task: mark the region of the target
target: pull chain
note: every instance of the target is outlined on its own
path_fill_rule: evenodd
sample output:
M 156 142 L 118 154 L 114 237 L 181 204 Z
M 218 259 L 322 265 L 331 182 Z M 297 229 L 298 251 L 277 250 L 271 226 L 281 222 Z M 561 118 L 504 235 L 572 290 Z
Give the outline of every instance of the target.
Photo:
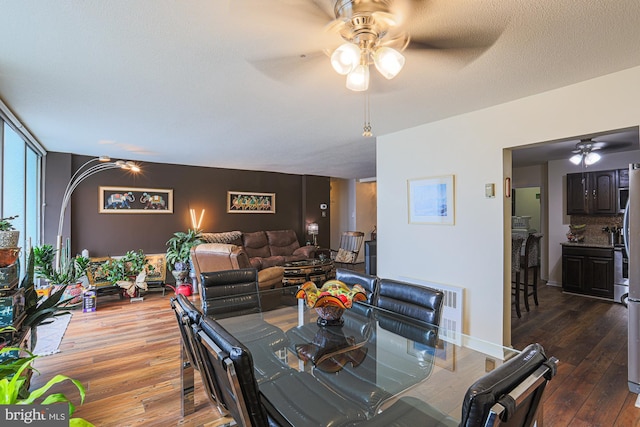
M 370 120 L 370 113 L 369 92 L 365 91 L 364 114 L 364 123 L 362 137 L 373 137 L 372 130 Z

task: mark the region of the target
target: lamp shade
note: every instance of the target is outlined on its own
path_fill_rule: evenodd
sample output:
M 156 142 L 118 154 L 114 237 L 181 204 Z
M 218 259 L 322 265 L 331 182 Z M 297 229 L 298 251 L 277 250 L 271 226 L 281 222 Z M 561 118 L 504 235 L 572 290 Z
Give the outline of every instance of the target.
M 395 49 L 388 47 L 380 47 L 374 53 L 373 57 L 376 68 L 385 78 L 390 79 L 394 78 L 402 69 L 405 63 L 405 59 L 403 55 Z
M 360 51 L 359 47 L 352 43 L 345 43 L 336 49 L 331 56 L 331 64 L 336 72 L 342 75 L 346 75 L 352 71 L 358 64 L 360 59 Z
M 593 152 L 589 152 L 585 157 L 585 164 L 587 165 L 591 165 L 595 163 L 600 160 L 601 156 L 598 154 Z
M 355 67 L 347 76 L 346 87 L 351 90 L 356 91 L 367 91 L 369 84 L 369 66 L 360 64 Z
M 319 225 L 316 223 L 311 223 L 307 225 L 307 231 L 309 235 L 317 235 L 319 231 Z
M 569 159 L 574 165 L 578 165 L 581 163 L 582 159 L 582 155 L 580 154 L 575 154 Z

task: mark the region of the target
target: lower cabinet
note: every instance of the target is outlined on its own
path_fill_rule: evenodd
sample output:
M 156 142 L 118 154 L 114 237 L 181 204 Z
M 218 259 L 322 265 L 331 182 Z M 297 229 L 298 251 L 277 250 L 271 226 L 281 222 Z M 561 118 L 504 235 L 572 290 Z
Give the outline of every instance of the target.
M 563 246 L 562 253 L 562 280 L 563 290 L 570 292 L 610 299 L 614 298 L 614 262 L 613 249 L 588 247 Z

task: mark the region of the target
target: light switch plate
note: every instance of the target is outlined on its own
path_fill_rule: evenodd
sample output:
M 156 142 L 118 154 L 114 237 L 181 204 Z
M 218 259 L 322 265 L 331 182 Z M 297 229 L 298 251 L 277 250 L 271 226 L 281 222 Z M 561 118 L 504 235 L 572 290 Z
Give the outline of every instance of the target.
M 485 197 L 488 198 L 494 198 L 495 196 L 495 184 L 493 183 L 487 183 L 489 184 L 485 184 Z

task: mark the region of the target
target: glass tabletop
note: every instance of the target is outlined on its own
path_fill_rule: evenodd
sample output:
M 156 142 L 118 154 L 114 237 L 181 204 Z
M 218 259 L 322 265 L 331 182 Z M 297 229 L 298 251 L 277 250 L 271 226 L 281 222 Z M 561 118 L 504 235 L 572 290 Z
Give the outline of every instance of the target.
M 340 404 L 346 404 L 356 417 L 368 419 L 391 405 L 400 397 L 411 396 L 427 403 L 433 410 L 454 420 L 460 420 L 463 400 L 468 387 L 482 376 L 516 355 L 518 351 L 451 331 L 444 328 L 417 322 L 413 319 L 359 302 L 343 313 L 343 326 L 319 326 L 317 311 L 281 289 L 262 292 L 261 299 L 275 292 L 282 295 L 278 303 L 263 307 L 252 313 L 215 319 L 249 349 L 253 357 L 256 378 L 262 395 L 275 408 L 289 408 L 306 393 L 321 394 L 313 399 L 316 403 L 325 398 L 323 393 L 328 390 L 331 396 L 339 396 Z

